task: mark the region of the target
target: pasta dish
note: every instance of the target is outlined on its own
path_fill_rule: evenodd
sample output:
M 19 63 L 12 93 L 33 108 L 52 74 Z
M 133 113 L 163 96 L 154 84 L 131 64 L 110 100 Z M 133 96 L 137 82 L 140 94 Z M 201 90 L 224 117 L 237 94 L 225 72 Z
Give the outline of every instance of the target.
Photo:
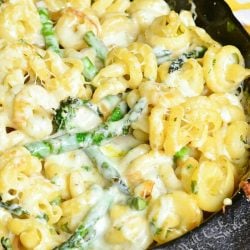
M 0 250 L 74 250 L 78 249 L 103 250 L 144 250 L 155 244 L 162 244 L 177 238 L 201 224 L 205 213 L 219 211 L 225 205 L 229 205 L 234 191 L 247 170 L 248 152 L 247 136 L 249 127 L 246 114 L 241 103 L 243 92 L 241 82 L 250 75 L 250 70 L 245 68 L 243 57 L 239 49 L 231 45 L 223 46 L 211 38 L 204 29 L 196 26 L 191 11 L 174 12 L 164 0 L 42 0 L 0 0 L 0 201 Z

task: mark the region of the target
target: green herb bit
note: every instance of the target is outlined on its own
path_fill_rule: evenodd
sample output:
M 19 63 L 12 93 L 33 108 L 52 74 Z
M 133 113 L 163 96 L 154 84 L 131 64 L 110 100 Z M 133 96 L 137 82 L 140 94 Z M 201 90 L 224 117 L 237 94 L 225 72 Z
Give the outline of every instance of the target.
M 160 228 L 155 225 L 155 221 L 153 219 L 150 223 L 150 227 L 152 232 L 154 235 L 158 235 L 162 232 L 162 228 Z
M 240 59 L 238 54 L 237 53 L 233 53 L 232 56 L 234 60 L 235 65 L 236 64 L 239 64 L 240 63 Z
M 106 58 L 108 53 L 108 49 L 107 48 L 102 41 L 97 38 L 95 34 L 91 31 L 88 31 L 84 36 L 84 40 L 89 46 L 94 48 L 97 54 L 97 56 L 100 60 L 105 61 Z
M 10 239 L 7 237 L 2 237 L 1 240 L 1 244 L 3 248 L 3 250 L 12 250 L 13 249 Z
M 165 234 L 165 239 L 167 239 L 169 235 L 171 232 L 172 231 L 168 229 Z
M 122 227 L 123 226 L 114 226 L 113 228 L 118 231 L 121 231 Z
M 4 208 L 7 211 L 13 215 L 19 217 L 24 217 L 29 215 L 29 212 L 17 204 L 13 204 L 9 202 L 3 202 L 1 196 L 0 198 L 0 207 Z
M 57 181 L 58 183 L 58 174 L 55 174 L 50 180 L 51 183 L 55 185 L 58 185 Z M 39 158 L 41 158 L 40 156 Z M 35 156 L 35 155 L 34 154 L 34 156 Z M 37 155 L 37 157 L 38 157 L 38 156 Z
M 58 196 L 58 197 L 51 201 L 50 202 L 51 205 L 54 206 L 59 206 L 62 202 L 62 197 Z
M 147 201 L 140 197 L 132 197 L 134 198 L 130 198 L 128 201 L 129 206 L 134 209 L 139 211 L 143 210 L 147 207 L 148 203 Z
M 49 221 L 49 217 L 48 216 L 46 213 L 41 213 L 41 214 L 36 216 L 36 218 L 42 220 Z
M 68 226 L 68 223 L 64 223 L 66 224 L 61 225 L 60 229 L 64 232 L 68 233 L 72 232 L 71 231 Z
M 247 138 L 245 136 L 245 139 L 243 135 L 241 135 L 240 138 L 241 141 L 245 144 L 249 143 L 247 142 Z
M 50 226 L 49 228 L 49 232 L 53 235 L 57 235 L 57 232 L 54 227 Z
M 91 61 L 88 57 L 84 57 L 82 60 L 84 68 L 83 70 L 83 74 L 86 79 L 86 80 L 90 81 L 94 79 L 93 78 L 97 75 L 98 71 L 96 67 Z
M 197 181 L 193 181 L 195 180 L 191 181 L 191 189 L 192 193 L 197 194 L 198 192 L 197 185 Z
M 235 24 L 231 21 L 227 21 L 227 31 L 229 32 L 233 32 L 235 29 Z
M 174 161 L 181 160 L 189 154 L 189 149 L 188 147 L 184 147 L 182 148 L 177 152 L 175 153 L 174 157 Z
M 86 171 L 87 171 L 87 172 L 91 170 L 91 167 L 87 165 L 86 166 L 82 166 L 81 168 Z

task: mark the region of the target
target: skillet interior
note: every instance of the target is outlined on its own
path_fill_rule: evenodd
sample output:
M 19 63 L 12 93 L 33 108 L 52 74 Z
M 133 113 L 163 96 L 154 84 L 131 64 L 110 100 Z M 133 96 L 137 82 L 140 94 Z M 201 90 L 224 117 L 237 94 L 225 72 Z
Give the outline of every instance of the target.
M 176 250 L 183 249 L 202 249 L 206 250 L 210 249 L 237 250 L 249 249 L 250 241 L 250 213 L 249 204 L 242 192 L 237 192 L 233 199 L 233 205 L 227 208 L 225 214 L 222 212 L 217 213 L 212 216 L 198 228 L 171 242 L 152 248 L 159 250 L 171 249 Z M 223 44 L 231 44 L 236 46 L 240 49 L 245 61 L 246 67 L 250 68 L 250 37 L 239 22 L 234 16 L 228 5 L 222 0 L 192 0 L 196 6 L 196 11 L 197 15 L 196 24 L 204 29 L 216 40 Z M 178 12 L 182 9 L 190 10 L 191 6 L 188 0 L 169 0 L 167 1 L 171 8 Z M 244 81 L 244 87 L 250 94 L 250 78 Z M 246 178 L 250 176 L 249 170 Z

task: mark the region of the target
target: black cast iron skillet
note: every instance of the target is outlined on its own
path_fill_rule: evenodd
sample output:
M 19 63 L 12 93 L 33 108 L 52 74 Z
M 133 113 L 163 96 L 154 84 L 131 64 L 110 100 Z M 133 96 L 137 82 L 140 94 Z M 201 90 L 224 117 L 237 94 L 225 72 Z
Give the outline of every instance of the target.
M 221 212 L 217 213 L 212 216 L 199 227 L 179 238 L 166 244 L 152 248 L 159 250 L 242 250 L 250 250 L 250 202 L 248 202 L 242 191 L 238 191 L 233 198 L 233 205 L 227 208 L 226 209 L 225 213 Z M 229 44 L 237 46 L 240 50 L 245 59 L 246 66 L 250 68 L 250 37 L 238 21 L 233 15 L 231 10 L 227 4 L 222 0 L 193 0 L 196 6 L 196 11 L 197 15 L 196 24 L 206 30 L 214 39 L 222 44 Z M 171 8 L 178 12 L 183 9 L 190 10 L 190 5 L 188 0 L 167 0 L 167 1 Z M 244 88 L 250 90 L 250 78 L 244 82 Z

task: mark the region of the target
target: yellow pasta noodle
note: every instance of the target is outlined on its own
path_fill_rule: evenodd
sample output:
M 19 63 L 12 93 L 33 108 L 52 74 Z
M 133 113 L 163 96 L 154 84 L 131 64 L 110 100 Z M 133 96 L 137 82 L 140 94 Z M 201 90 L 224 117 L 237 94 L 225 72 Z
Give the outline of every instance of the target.
M 93 2 L 92 8 L 95 12 L 96 11 L 99 17 L 102 16 L 107 13 L 111 12 L 121 12 L 121 13 L 125 12 L 128 7 L 130 6 L 130 2 L 127 0 L 97 0 Z
M 181 53 L 187 49 L 190 42 L 190 34 L 188 29 L 181 21 L 178 16 L 179 15 L 172 11 L 167 16 L 163 16 L 157 17 L 145 32 L 145 36 L 146 40 L 153 48 L 158 46 L 168 50 L 175 51 L 175 53 Z
M 209 88 L 216 93 L 224 93 L 236 89 L 244 78 L 249 77 L 249 70 L 244 69 L 244 61 L 242 56 L 240 52 L 236 47 L 229 45 L 221 47 L 215 46 L 211 46 L 206 53 L 204 57 L 204 70 L 205 78 L 208 88 Z
M 162 64 L 159 68 L 159 75 L 161 82 L 167 83 L 166 84 L 170 87 L 175 87 L 180 91 L 183 96 L 191 97 L 193 96 L 197 96 L 201 94 L 203 90 L 205 81 L 203 75 L 203 70 L 199 63 L 194 59 L 188 59 L 184 64 L 181 69 L 172 73 L 168 74 L 169 67 L 169 63 Z
M 163 190 L 169 190 L 180 189 L 181 185 L 174 172 L 172 165 L 172 161 L 170 157 L 168 157 L 161 152 L 152 151 L 147 154 L 143 155 L 139 157 L 130 164 L 127 170 L 126 175 L 128 181 L 132 187 L 136 189 L 141 191 L 141 188 L 138 187 L 140 186 L 147 188 L 144 191 L 148 196 L 157 197 L 166 191 Z M 148 186 L 148 180 L 152 183 L 153 188 L 148 194 L 147 190 Z M 157 180 L 159 173 L 161 177 L 161 181 Z
M 113 49 L 112 49 L 107 58 L 107 59 L 106 63 L 109 64 L 117 62 L 121 62 L 125 65 L 126 69 L 126 73 L 125 76 L 127 76 L 127 83 L 130 88 L 137 88 L 141 82 L 143 77 L 142 72 L 142 70 L 140 62 L 136 56 L 126 48 L 115 48 Z
M 57 0 L 53 1 L 45 0 L 45 3 L 49 10 L 53 12 L 56 12 L 61 10 L 69 6 L 70 7 L 77 9 L 81 9 L 82 10 L 86 8 L 89 8 L 91 4 L 91 1 L 89 0 Z
M 0 17 L 0 37 L 5 39 L 8 41 L 16 41 L 20 39 L 23 39 L 30 43 L 35 44 L 39 46 L 43 45 L 43 39 L 40 33 L 41 25 L 39 16 L 33 1 L 29 0 L 18 0 L 20 1 L 11 2 L 3 6 Z
M 159 105 L 158 105 L 152 109 L 151 112 L 149 119 L 149 130 L 150 128 L 149 135 L 150 145 L 152 149 L 156 150 L 160 150 L 163 149 L 164 137 L 164 127 L 165 123 L 166 111 L 165 107 L 163 107 Z
M 137 55 L 138 59 L 140 62 L 142 66 L 142 69 L 144 77 L 145 78 L 148 80 L 156 80 L 157 72 L 157 63 L 156 58 L 151 47 L 145 44 L 139 43 L 138 42 L 132 44 L 128 47 L 131 52 L 136 55 Z
M 58 235 L 54 232 L 50 232 L 49 227 L 48 225 L 43 225 L 45 224 L 34 219 L 21 219 L 13 218 L 9 223 L 9 230 L 16 235 L 18 235 L 20 244 L 22 246 L 27 249 L 33 249 L 40 250 L 49 248 L 49 249 L 54 247 L 62 241 Z
M 20 191 L 22 192 L 19 187 L 21 185 L 23 189 L 29 182 L 29 177 L 36 174 L 40 173 L 42 166 L 39 160 L 31 155 L 25 148 L 21 147 L 15 147 L 8 150 L 1 155 L 0 160 L 0 181 L 1 179 L 0 186 L 0 191 L 2 195 L 2 200 L 10 200 L 16 197 Z
M 107 232 L 106 236 L 106 240 L 112 244 L 117 244 L 117 243 L 121 246 L 131 248 L 131 246 L 135 245 L 139 248 L 144 248 L 148 247 L 152 239 L 149 231 L 149 227 L 146 219 L 137 212 L 133 211 L 126 206 L 122 205 L 116 205 L 111 208 L 110 215 L 112 223 L 110 228 Z

